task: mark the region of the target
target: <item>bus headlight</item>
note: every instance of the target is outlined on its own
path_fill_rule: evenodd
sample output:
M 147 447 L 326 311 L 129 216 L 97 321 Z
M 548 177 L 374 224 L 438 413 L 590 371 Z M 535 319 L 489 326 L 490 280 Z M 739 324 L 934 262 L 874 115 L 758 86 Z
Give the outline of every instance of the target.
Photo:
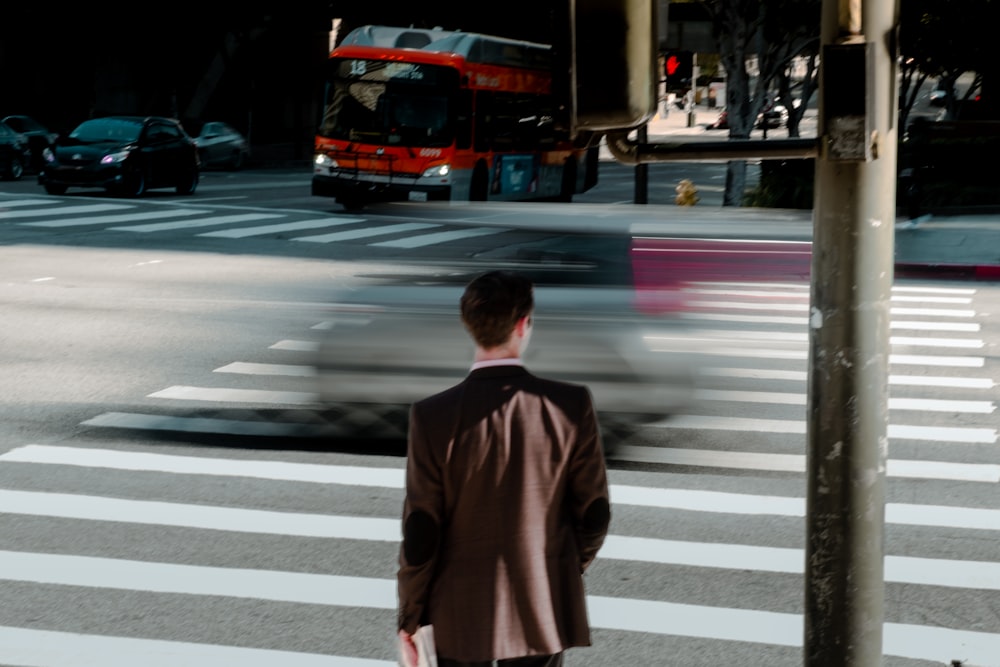
M 429 168 L 424 171 L 421 177 L 424 178 L 441 178 L 449 176 L 450 172 L 450 165 L 446 163 L 445 164 L 437 165 Z
M 335 169 L 339 167 L 338 163 L 334 159 L 323 153 L 317 153 L 314 157 L 314 166 L 331 169 Z

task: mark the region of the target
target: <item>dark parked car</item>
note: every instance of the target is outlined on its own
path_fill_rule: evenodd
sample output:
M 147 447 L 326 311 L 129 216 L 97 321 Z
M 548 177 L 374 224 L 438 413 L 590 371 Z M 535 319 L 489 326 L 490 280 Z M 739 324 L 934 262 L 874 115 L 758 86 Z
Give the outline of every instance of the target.
M 38 180 L 49 194 L 64 194 L 69 187 L 102 188 L 117 195 L 137 197 L 152 189 L 174 187 L 178 194 L 192 194 L 198 185 L 200 166 L 196 145 L 177 120 L 164 117 L 111 116 L 84 121 L 44 153 L 45 160 Z
M 30 152 L 29 167 L 35 170 L 41 169 L 43 161 L 43 154 L 45 149 L 53 145 L 58 136 L 32 117 L 21 115 L 10 115 L 2 118 L 2 123 L 25 138 Z
M 233 127 L 223 122 L 214 121 L 205 123 L 198 134 L 194 138 L 203 167 L 216 166 L 237 170 L 245 165 L 250 156 L 249 144 L 245 137 Z
M 28 149 L 26 141 L 23 137 L 7 126 L 0 122 L 0 178 L 7 180 L 19 180 L 23 175 L 28 156 Z

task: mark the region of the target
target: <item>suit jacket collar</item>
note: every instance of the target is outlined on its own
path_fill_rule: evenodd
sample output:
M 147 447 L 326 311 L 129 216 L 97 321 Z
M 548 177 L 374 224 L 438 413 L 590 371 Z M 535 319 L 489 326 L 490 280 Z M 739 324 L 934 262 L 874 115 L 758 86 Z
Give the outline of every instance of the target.
M 523 365 L 507 364 L 480 368 L 470 371 L 466 379 L 474 380 L 487 379 L 503 377 L 510 377 L 528 375 L 529 373 Z

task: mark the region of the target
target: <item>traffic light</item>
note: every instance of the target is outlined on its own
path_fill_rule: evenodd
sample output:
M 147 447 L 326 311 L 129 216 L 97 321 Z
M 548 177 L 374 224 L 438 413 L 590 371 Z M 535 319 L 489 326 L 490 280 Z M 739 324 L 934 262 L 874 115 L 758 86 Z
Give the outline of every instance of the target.
M 694 56 L 693 51 L 683 50 L 674 50 L 664 53 L 664 71 L 668 89 L 672 87 L 685 87 L 692 84 Z

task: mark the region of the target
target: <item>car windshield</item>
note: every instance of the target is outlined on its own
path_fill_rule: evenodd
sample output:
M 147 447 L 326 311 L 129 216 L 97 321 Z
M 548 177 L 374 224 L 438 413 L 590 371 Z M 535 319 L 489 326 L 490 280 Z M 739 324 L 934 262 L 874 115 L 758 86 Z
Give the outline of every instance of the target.
M 70 138 L 85 143 L 113 142 L 128 143 L 136 141 L 139 137 L 142 129 L 142 122 L 125 119 L 94 119 L 81 124 L 70 133 Z

